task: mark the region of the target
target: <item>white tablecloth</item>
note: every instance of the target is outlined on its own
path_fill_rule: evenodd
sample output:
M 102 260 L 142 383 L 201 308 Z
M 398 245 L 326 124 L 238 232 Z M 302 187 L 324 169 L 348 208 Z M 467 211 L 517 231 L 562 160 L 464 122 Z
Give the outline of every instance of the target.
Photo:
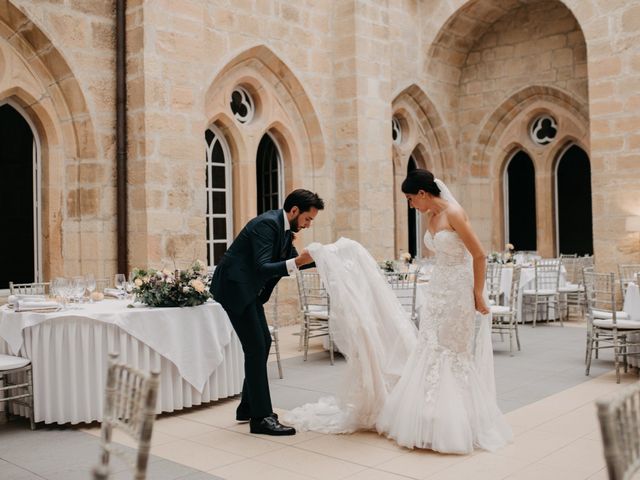
M 243 356 L 242 349 L 223 309 L 215 303 L 186 308 L 126 308 L 126 301 L 108 300 L 84 306 L 76 310 L 68 310 L 52 313 L 15 313 L 4 307 L 0 310 L 0 353 L 17 353 L 32 359 L 34 384 L 35 420 L 49 423 L 88 422 L 102 419 L 104 388 L 108 352 L 119 352 L 121 361 L 143 370 L 161 370 L 161 381 L 157 412 L 171 411 L 237 394 L 241 391 L 243 376 Z

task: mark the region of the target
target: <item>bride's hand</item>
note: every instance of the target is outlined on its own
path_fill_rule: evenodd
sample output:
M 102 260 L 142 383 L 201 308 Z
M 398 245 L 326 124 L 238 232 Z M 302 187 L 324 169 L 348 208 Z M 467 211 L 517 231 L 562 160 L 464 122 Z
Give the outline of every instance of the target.
M 475 307 L 476 311 L 484 315 L 489 314 L 490 310 L 486 304 L 483 296 L 482 293 L 474 293 Z

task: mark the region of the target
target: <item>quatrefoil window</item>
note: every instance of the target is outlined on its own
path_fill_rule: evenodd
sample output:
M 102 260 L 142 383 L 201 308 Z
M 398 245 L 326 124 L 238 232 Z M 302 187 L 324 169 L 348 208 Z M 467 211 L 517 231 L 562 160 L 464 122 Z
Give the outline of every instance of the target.
M 237 121 L 243 124 L 249 123 L 253 118 L 255 110 L 255 104 L 251 95 L 246 89 L 238 85 L 233 91 L 231 96 L 230 107 L 233 114 Z
M 531 124 L 530 135 L 533 142 L 539 145 L 547 145 L 553 141 L 557 135 L 558 131 L 556 120 L 549 115 L 543 115 L 536 118 L 534 122 Z
M 394 116 L 393 118 L 392 116 L 392 140 L 394 144 L 399 145 L 402 141 L 402 127 L 400 121 L 398 117 Z

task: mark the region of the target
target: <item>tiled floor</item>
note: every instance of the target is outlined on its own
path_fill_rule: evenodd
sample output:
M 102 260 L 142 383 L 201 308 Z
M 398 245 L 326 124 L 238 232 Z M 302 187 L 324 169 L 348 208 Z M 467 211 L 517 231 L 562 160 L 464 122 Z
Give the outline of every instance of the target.
M 618 389 L 609 359 L 594 361 L 591 377 L 584 377 L 584 327 L 575 328 L 543 325 L 536 328 L 522 328 L 523 351 L 510 357 L 497 338 L 495 345 L 496 377 L 499 401 L 516 436 L 512 444 L 495 453 L 479 451 L 467 456 L 443 455 L 427 451 L 412 451 L 398 447 L 394 443 L 371 432 L 340 436 L 303 432 L 291 437 L 272 437 L 249 435 L 248 425 L 236 423 L 233 416 L 238 399 L 228 399 L 181 413 L 160 416 L 156 422 L 152 450 L 151 479 L 259 478 L 267 480 L 310 479 L 464 479 L 605 479 L 604 464 L 594 404 L 594 399 Z M 317 343 L 307 362 L 303 362 L 297 349 L 297 337 L 290 335 L 294 329 L 284 329 L 281 333 L 285 379 L 278 379 L 274 361 L 270 366 L 272 396 L 276 411 L 281 411 L 338 391 L 340 374 L 345 362 L 340 358 L 333 367 Z M 11 464 L 0 464 L 0 478 L 88 478 L 88 466 L 63 476 L 55 470 L 56 462 L 28 470 L 40 476 L 2 476 L 20 466 L 29 467 L 28 455 L 8 457 L 2 439 L 18 437 L 29 452 L 44 452 L 46 457 L 75 458 L 81 455 L 92 461 L 97 458 L 96 447 L 98 428 L 39 430 L 34 434 L 44 439 L 35 442 L 29 438 L 31 432 L 11 426 L 12 431 L 2 435 L 8 426 L 0 426 L 0 459 Z M 634 374 L 623 375 L 623 384 L 638 380 Z M 31 461 L 37 466 L 43 459 L 37 458 Z M 54 447 L 44 443 L 47 437 Z

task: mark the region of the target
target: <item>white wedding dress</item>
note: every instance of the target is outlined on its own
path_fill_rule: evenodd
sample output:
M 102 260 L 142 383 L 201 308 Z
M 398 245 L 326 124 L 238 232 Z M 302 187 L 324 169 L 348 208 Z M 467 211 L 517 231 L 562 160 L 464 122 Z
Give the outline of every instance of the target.
M 474 447 L 489 450 L 498 449 L 512 439 L 511 430 L 497 406 L 493 368 L 493 358 L 490 331 L 492 318 L 475 313 L 472 258 L 456 231 L 440 230 L 433 238 L 428 231 L 425 236 L 425 245 L 436 253 L 435 262 L 421 314 L 417 345 L 407 362 L 401 378 L 389 396 L 376 422 L 376 430 L 408 448 L 425 448 L 445 453 L 470 453 Z
M 489 316 L 476 315 L 474 304 L 471 256 L 456 232 L 440 230 L 433 239 L 428 232 L 424 241 L 436 254 L 436 262 L 420 314 L 420 327 L 416 337 L 416 330 L 368 252 L 357 242 L 342 238 L 332 245 L 312 244 L 309 248 L 331 299 L 331 324 L 336 343 L 348 361 L 343 392 L 336 397 L 328 397 L 292 410 L 283 417 L 283 421 L 300 429 L 333 434 L 374 429 L 408 448 L 426 448 L 448 453 L 468 453 L 476 447 L 493 451 L 508 442 L 513 435 L 496 404 Z

